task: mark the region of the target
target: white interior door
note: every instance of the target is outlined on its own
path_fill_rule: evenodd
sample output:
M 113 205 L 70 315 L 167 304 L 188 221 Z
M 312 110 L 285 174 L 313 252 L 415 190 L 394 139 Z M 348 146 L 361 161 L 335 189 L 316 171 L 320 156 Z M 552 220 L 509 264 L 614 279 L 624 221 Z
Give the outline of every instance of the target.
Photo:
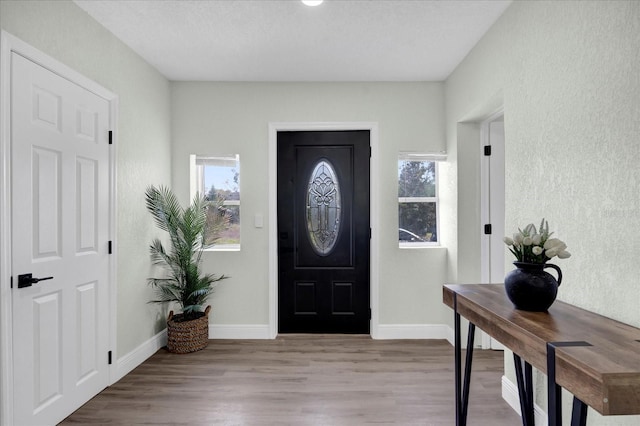
M 108 385 L 109 307 L 109 283 L 110 261 L 108 250 L 110 201 L 109 186 L 109 101 L 17 54 L 11 53 L 11 225 L 13 404 L 15 424 L 56 424 Z M 31 273 L 33 278 L 51 278 L 19 289 L 19 276 Z
M 504 283 L 505 267 L 504 261 L 506 248 L 503 241 L 505 225 L 505 180 L 504 147 L 505 140 L 504 125 L 504 116 L 501 112 L 482 123 L 482 133 L 483 153 L 481 171 L 482 200 L 481 204 L 483 232 L 482 239 L 482 281 L 486 283 Z M 483 348 L 503 349 L 502 345 L 484 333 L 483 338 Z M 490 224 L 490 233 L 486 228 L 486 224 Z

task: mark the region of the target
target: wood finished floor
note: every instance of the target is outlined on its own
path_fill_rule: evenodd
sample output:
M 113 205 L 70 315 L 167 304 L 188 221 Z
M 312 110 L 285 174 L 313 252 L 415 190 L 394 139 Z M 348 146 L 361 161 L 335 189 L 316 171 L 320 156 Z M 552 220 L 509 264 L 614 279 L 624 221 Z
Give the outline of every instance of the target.
M 106 389 L 63 421 L 62 425 L 271 425 L 454 425 L 454 401 L 453 348 L 444 340 L 373 340 L 368 336 L 330 335 L 282 335 L 274 340 L 211 340 L 206 350 L 186 355 L 171 354 L 162 349 L 114 385 Z M 517 425 L 521 420 L 501 397 L 502 352 L 475 350 L 470 394 L 469 425 L 490 426 Z

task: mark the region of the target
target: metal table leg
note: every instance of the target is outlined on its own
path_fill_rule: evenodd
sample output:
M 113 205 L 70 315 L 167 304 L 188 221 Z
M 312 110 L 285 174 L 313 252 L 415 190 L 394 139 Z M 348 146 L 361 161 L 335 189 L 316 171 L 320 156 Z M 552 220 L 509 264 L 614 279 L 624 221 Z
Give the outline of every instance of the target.
M 454 295 L 454 311 L 455 345 L 454 351 L 455 355 L 455 398 L 456 420 L 456 426 L 466 426 L 469 393 L 473 354 L 473 349 L 475 334 L 475 324 L 469 322 L 464 376 L 463 383 L 461 369 L 462 351 L 461 344 L 460 315 L 457 310 L 457 295 Z
M 548 426 L 562 426 L 562 389 L 556 382 L 556 348 L 561 347 L 592 346 L 588 342 L 580 341 L 575 341 L 571 342 L 547 342 L 547 365 L 548 387 Z M 571 426 L 586 426 L 587 406 L 577 398 L 574 397 Z
M 535 422 L 534 417 L 532 372 L 532 367 L 528 362 L 524 362 L 524 374 L 523 371 L 523 362 L 519 355 L 513 353 L 519 396 L 522 419 L 523 426 L 534 426 Z
M 582 401 L 574 396 L 573 403 L 572 418 L 571 422 L 571 426 L 586 426 L 587 412 L 587 405 Z

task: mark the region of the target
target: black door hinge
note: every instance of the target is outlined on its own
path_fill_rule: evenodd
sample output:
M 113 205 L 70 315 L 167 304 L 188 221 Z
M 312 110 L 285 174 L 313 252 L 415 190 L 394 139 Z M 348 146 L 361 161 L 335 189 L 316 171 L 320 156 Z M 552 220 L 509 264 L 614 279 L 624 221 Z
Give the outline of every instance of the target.
M 487 235 L 491 235 L 492 233 L 492 225 L 490 224 L 485 224 L 484 227 L 484 234 Z
M 112 254 L 112 250 L 113 246 L 112 241 L 108 241 L 108 254 Z
M 10 288 L 13 288 L 13 276 L 11 276 L 10 279 Z
M 112 351 L 108 351 L 108 364 L 111 365 L 112 363 Z
M 372 148 L 370 145 L 369 149 L 370 153 L 370 159 L 372 156 Z
M 370 307 L 369 309 L 369 319 L 373 318 L 372 317 L 372 311 Z
M 110 131 L 108 133 L 108 141 L 109 145 L 113 144 L 113 133 L 114 132 Z
M 369 237 L 371 240 L 372 236 L 372 228 L 370 228 L 369 231 Z
M 487 156 L 491 156 L 491 145 L 488 145 L 484 146 L 484 155 Z

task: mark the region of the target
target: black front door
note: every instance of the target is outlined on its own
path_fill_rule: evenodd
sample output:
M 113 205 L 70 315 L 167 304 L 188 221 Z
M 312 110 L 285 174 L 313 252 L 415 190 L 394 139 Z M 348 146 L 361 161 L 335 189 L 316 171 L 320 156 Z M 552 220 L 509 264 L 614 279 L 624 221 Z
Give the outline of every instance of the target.
M 278 133 L 278 185 L 279 333 L 369 333 L 370 311 L 369 262 L 370 228 L 369 196 L 370 140 L 369 131 L 294 131 Z

